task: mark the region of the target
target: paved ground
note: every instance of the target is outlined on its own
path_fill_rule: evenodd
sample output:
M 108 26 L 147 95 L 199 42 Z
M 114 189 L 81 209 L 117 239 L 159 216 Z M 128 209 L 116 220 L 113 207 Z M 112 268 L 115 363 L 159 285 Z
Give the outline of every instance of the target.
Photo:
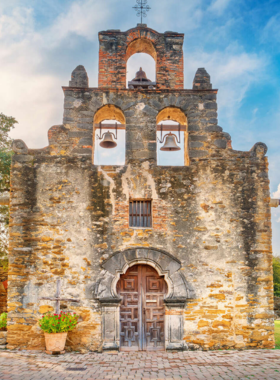
M 83 355 L 70 353 L 60 356 L 51 356 L 41 353 L 35 353 L 22 351 L 18 352 L 0 352 L 0 380 L 6 380 L 69 380 L 83 379 L 90 380 L 98 380 L 113 379 L 124 380 L 129 379 L 138 380 L 155 379 L 159 380 L 184 379 L 194 380 L 201 379 L 274 379 L 280 380 L 280 350 L 260 350 L 258 351 L 227 351 L 205 352 L 161 353 L 106 353 L 100 354 L 94 353 Z

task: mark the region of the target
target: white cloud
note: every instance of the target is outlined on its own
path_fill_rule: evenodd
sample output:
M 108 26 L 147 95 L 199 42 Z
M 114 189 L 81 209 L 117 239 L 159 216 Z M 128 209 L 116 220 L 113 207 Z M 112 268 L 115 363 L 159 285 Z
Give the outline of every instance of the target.
M 209 11 L 211 11 L 217 13 L 219 15 L 221 15 L 225 10 L 228 6 L 231 0 L 214 0 L 209 7 Z
M 277 13 L 277 14 L 271 17 L 264 28 L 262 33 L 261 40 L 264 43 L 277 43 L 277 45 L 280 41 L 280 13 Z
M 57 77 L 53 74 L 40 72 L 39 68 L 42 63 L 43 57 L 42 47 L 43 39 L 41 35 L 35 32 L 34 27 L 33 12 L 29 9 L 19 8 L 13 10 L 12 15 L 2 15 L 0 18 L 0 23 L 2 27 L 0 34 L 0 59 L 1 63 L 0 78 L 1 87 L 0 96 L 1 112 L 15 117 L 20 123 L 12 133 L 12 137 L 22 138 L 32 147 L 41 147 L 47 144 L 46 133 L 53 123 L 53 115 L 59 116 L 55 110 L 55 103 L 61 103 L 60 97 L 53 87 L 57 84 Z M 45 135 L 42 139 L 41 131 L 45 131 Z M 61 122 L 61 116 L 56 122 Z
M 26 8 L 17 8 L 12 11 L 11 15 L 4 14 L 0 15 L 0 40 L 14 38 L 17 40 L 19 40 L 24 36 L 32 32 L 33 28 L 33 14 L 32 9 Z
M 103 30 L 105 22 L 112 14 L 111 7 L 115 1 L 111 0 L 106 0 L 106 6 L 104 6 L 104 2 L 98 2 L 90 0 L 85 1 L 79 1 L 72 4 L 67 12 L 60 15 L 56 20 L 54 24 L 48 32 L 48 34 L 54 43 L 56 43 L 65 38 L 72 33 L 86 38 L 90 40 L 96 40 L 98 31 Z
M 149 26 L 156 30 L 163 32 L 169 30 L 179 31 L 178 32 L 195 30 L 200 27 L 203 19 L 204 12 L 202 11 L 204 4 L 203 4 L 205 0 L 189 0 L 187 1 L 183 0 L 179 1 L 161 0 L 159 5 L 159 0 L 150 0 L 149 2 L 152 8 L 149 14 L 148 20 L 148 26 Z M 151 23 L 149 20 L 153 20 Z
M 40 148 L 47 145 L 47 131 L 51 126 L 62 122 L 63 104 L 63 96 L 61 85 L 67 85 L 72 69 L 60 76 L 52 65 L 56 65 L 60 58 L 60 54 L 71 45 L 71 39 L 73 35 L 97 39 L 97 35 L 110 11 L 110 7 L 103 7 L 102 3 L 89 0 L 83 2 L 79 1 L 71 5 L 67 11 L 57 17 L 51 25 L 39 31 L 35 25 L 34 11 L 28 7 L 19 6 L 4 13 L 2 4 L 2 14 L 0 9 L 0 59 L 1 63 L 0 78 L 1 87 L 0 96 L 1 112 L 15 117 L 19 123 L 11 134 L 11 138 L 22 138 L 30 148 Z M 46 62 L 51 62 L 48 68 Z M 63 66 L 63 62 L 58 63 Z
M 277 191 L 273 193 L 273 198 L 276 198 L 280 199 L 280 185 L 279 183 Z
M 218 94 L 219 106 L 224 108 L 229 116 L 236 112 L 239 106 L 246 95 L 246 93 L 249 88 L 254 82 L 262 80 L 262 74 L 267 63 L 265 59 L 256 54 L 252 54 L 240 51 L 239 47 L 235 45 L 230 45 L 224 52 L 218 51 L 210 53 L 206 53 L 202 51 L 198 51 L 192 54 L 192 60 L 188 64 L 186 72 L 186 76 L 188 81 L 192 80 L 198 67 L 204 67 L 210 75 L 213 88 L 218 88 L 219 90 Z

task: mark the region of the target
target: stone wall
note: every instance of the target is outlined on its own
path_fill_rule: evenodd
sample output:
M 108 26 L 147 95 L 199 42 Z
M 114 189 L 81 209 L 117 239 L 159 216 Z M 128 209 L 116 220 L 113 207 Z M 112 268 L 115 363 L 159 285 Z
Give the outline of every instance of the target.
M 20 140 L 15 141 L 11 177 L 11 207 L 8 304 L 8 348 L 44 348 L 44 340 L 37 323 L 40 314 L 53 309 L 53 304 L 40 298 L 55 294 L 55 280 L 58 275 L 62 278 L 62 297 L 81 299 L 79 304 L 62 304 L 62 308 L 74 311 L 80 315 L 80 322 L 76 330 L 69 334 L 68 349 L 100 351 L 103 347 L 102 334 L 104 310 L 114 313 L 108 305 L 103 307 L 95 295 L 100 283 L 108 279 L 102 264 L 118 251 L 143 248 L 167 252 L 180 264 L 179 272 L 192 289 L 183 307 L 167 305 L 168 320 L 179 313 L 183 324 L 183 340 L 185 349 L 250 348 L 272 348 L 274 344 L 274 326 L 270 199 L 266 146 L 258 142 L 248 153 L 232 150 L 230 136 L 217 125 L 216 90 L 211 89 L 210 77 L 204 69 L 198 70 L 194 82 L 194 90 L 179 90 L 135 91 L 120 89 L 81 88 L 79 82 L 88 80 L 84 70 L 80 65 L 72 75 L 72 87 L 64 87 L 65 99 L 64 124 L 52 127 L 49 132 L 49 147 L 39 150 L 31 150 Z M 117 109 L 116 115 L 122 115 L 126 128 L 126 164 L 122 166 L 97 166 L 93 164 L 93 127 L 96 114 L 109 105 Z M 157 166 L 157 115 L 168 107 L 185 114 L 187 124 L 185 153 L 188 158 L 184 167 Z M 152 199 L 153 227 L 148 229 L 129 228 L 129 199 Z M 162 113 L 168 118 L 168 111 Z

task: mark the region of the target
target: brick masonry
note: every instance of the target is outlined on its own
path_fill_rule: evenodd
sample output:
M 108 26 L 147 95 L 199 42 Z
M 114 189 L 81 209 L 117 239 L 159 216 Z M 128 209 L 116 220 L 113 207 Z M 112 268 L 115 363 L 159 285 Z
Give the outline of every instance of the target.
M 250 379 L 273 380 L 279 380 L 280 363 L 280 350 L 257 350 L 237 351 L 231 350 L 229 351 L 203 352 L 141 352 L 127 353 L 105 352 L 101 354 L 91 353 L 83 355 L 76 353 L 69 353 L 59 356 L 50 356 L 40 352 L 14 351 L 0 352 L 0 378 L 7 380 L 24 380 L 28 379 L 37 380 L 81 380 L 129 380 L 148 380 L 152 379 L 163 380 L 215 380 L 219 379 L 230 380 Z
M 157 87 L 161 89 L 168 88 L 179 89 L 183 89 L 184 83 L 184 74 L 183 45 L 184 35 L 172 32 L 159 33 L 139 23 L 137 27 L 124 32 L 113 30 L 104 31 L 99 33 L 99 41 L 100 45 L 99 56 L 99 87 L 118 88 L 126 88 L 126 67 L 127 61 L 133 54 L 141 52 L 147 53 L 155 59 L 156 65 L 156 77 Z
M 118 83 L 124 83 L 121 71 L 109 73 L 106 79 L 101 71 L 100 85 L 109 89 L 84 87 L 88 79 L 80 65 L 77 74 L 72 72 L 72 87 L 63 87 L 65 97 L 63 125 L 53 126 L 49 132 L 49 147 L 39 150 L 29 150 L 21 140 L 14 141 L 14 156 L 12 165 L 8 308 L 8 348 L 43 349 L 44 340 L 37 323 L 39 314 L 53 309 L 53 304 L 39 299 L 55 293 L 55 277 L 62 277 L 62 296 L 81 299 L 81 304 L 62 304 L 62 308 L 68 307 L 80 315 L 80 322 L 76 330 L 69 334 L 68 349 L 100 351 L 103 345 L 102 328 L 104 308 L 94 296 L 97 280 L 105 274 L 101 265 L 116 252 L 140 248 L 153 249 L 170 254 L 180 262 L 180 272 L 192 288 L 192 296 L 185 300 L 183 309 L 168 307 L 168 314 L 183 317 L 183 349 L 254 348 L 274 348 L 274 326 L 270 199 L 266 146 L 259 142 L 248 152 L 232 150 L 230 137 L 217 123 L 216 90 L 212 90 L 209 76 L 204 69 L 196 73 L 193 90 L 181 90 L 181 77 L 165 86 L 160 84 L 157 90 L 129 90 L 119 87 Z M 96 166 L 93 162 L 93 126 L 95 115 L 108 105 L 117 109 L 116 115 L 122 114 L 126 125 L 126 162 L 124 166 Z M 157 115 L 168 107 L 184 113 L 186 117 L 188 143 L 186 151 L 188 165 L 181 167 L 157 166 L 156 141 Z M 128 227 L 128 199 L 152 199 L 153 211 L 153 229 L 135 229 Z M 154 35 L 149 28 L 137 28 L 124 33 L 112 31 L 100 34 L 102 52 L 105 47 L 104 36 L 124 40 L 124 47 L 140 30 L 146 35 Z M 111 64 L 111 58 L 104 52 L 102 64 Z M 167 34 L 156 36 L 160 41 Z

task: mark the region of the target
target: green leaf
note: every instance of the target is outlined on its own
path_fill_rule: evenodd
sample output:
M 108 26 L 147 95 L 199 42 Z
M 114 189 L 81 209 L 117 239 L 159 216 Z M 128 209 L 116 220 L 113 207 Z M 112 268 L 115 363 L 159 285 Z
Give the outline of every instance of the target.
M 10 192 L 10 169 L 13 153 L 11 148 L 12 141 L 9 136 L 9 133 L 14 126 L 17 122 L 15 118 L 7 116 L 0 112 L 0 195 Z M 0 266 L 6 268 L 7 264 L 8 242 L 8 234 L 9 214 L 9 210 L 8 206 L 0 206 L 0 258 L 5 260 L 0 260 Z

